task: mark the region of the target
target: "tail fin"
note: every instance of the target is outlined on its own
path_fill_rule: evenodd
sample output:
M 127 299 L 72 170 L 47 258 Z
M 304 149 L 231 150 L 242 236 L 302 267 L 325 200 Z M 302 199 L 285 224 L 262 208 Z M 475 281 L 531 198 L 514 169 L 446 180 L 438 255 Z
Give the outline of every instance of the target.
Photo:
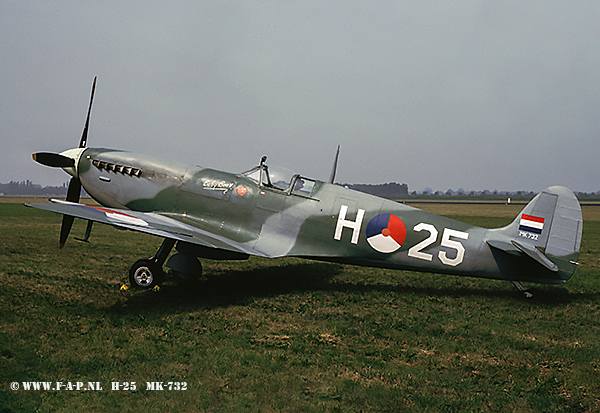
M 558 283 L 568 280 L 573 274 L 577 265 L 582 233 L 583 222 L 581 208 L 575 195 L 568 188 L 557 186 L 546 189 L 534 197 L 510 225 L 496 230 L 490 230 L 490 236 L 487 242 L 490 246 L 508 253 L 532 259 L 545 268 L 544 275 L 536 275 L 528 278 L 536 278 L 539 282 Z

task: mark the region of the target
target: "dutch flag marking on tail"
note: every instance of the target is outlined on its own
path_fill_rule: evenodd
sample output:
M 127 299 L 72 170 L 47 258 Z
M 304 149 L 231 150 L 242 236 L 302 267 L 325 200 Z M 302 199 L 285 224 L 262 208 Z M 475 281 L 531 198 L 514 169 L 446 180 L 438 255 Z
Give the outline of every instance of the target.
M 525 214 L 522 214 L 519 224 L 519 230 L 533 233 L 537 234 L 541 234 L 544 224 L 544 218 Z

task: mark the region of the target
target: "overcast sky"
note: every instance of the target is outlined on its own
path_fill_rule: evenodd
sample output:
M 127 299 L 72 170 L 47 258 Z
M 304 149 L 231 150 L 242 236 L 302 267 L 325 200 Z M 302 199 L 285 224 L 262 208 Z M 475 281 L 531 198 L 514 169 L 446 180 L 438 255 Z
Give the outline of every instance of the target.
M 38 165 L 30 157 L 36 151 L 61 151 L 78 145 L 84 123 L 93 76 L 99 76 L 87 146 L 124 149 L 234 172 L 251 168 L 266 154 L 269 164 L 285 166 L 310 177 L 327 180 L 338 143 L 342 146 L 337 181 L 351 183 L 407 182 L 409 190 L 486 189 L 539 191 L 550 185 L 564 185 L 576 191 L 600 191 L 600 5 L 599 1 L 268 1 L 162 2 L 140 1 L 2 1 L 0 9 L 0 183 L 30 179 L 47 186 L 61 184 L 70 178 L 62 171 Z

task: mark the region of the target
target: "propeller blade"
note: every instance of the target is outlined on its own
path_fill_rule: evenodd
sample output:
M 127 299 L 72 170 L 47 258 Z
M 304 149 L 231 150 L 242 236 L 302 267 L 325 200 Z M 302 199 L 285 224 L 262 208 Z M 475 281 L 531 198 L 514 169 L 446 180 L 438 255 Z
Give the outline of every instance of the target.
M 59 243 L 59 248 L 61 249 L 63 248 L 65 244 L 74 221 L 74 217 L 73 216 L 63 215 L 63 218 L 61 228 Z
M 72 178 L 69 183 L 66 199 L 67 201 L 72 202 L 78 203 L 80 198 L 81 184 L 80 180 L 76 178 Z M 74 217 L 66 215 L 63 216 L 59 241 L 59 248 L 63 248 L 65 244 L 73 224 Z
M 70 202 L 78 203 L 80 198 L 81 186 L 81 182 L 80 180 L 76 178 L 72 178 L 69 183 L 68 189 L 67 192 L 66 200 Z
M 92 106 L 95 91 L 97 76 L 94 79 L 91 94 L 90 102 L 88 111 L 86 121 L 80 142 L 79 147 L 79 148 L 83 148 L 86 147 L 87 143 L 87 139 L 89 124 L 90 117 Z
M 35 153 L 32 156 L 35 161 L 43 165 L 53 167 L 58 167 L 62 168 L 69 167 L 74 167 L 75 163 L 74 159 L 65 156 L 60 154 L 55 153 L 43 152 Z

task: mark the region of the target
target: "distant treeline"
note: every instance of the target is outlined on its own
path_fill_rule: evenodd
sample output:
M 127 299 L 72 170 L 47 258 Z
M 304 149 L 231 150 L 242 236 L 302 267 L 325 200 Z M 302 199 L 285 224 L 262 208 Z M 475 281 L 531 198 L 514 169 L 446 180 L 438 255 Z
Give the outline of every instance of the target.
M 409 196 L 408 185 L 404 183 L 400 184 L 393 182 L 392 183 L 380 184 L 342 184 L 342 186 L 358 191 L 385 198 L 394 199 L 405 198 Z
M 410 192 L 407 184 L 391 182 L 383 184 L 342 184 L 340 185 L 351 189 L 389 199 L 444 199 L 451 198 L 454 200 L 466 200 L 478 198 L 484 198 L 490 200 L 506 200 L 508 197 L 515 201 L 523 200 L 527 201 L 533 198 L 537 193 L 530 191 L 500 191 L 496 190 L 470 191 L 466 191 L 461 188 L 456 191 L 450 189 L 445 192 L 439 191 L 434 191 L 428 188 L 421 192 L 414 191 Z M 27 195 L 31 196 L 42 195 L 65 196 L 67 192 L 67 184 L 65 183 L 61 186 L 41 186 L 28 180 L 19 182 L 12 181 L 6 184 L 0 184 L 0 195 Z M 600 191 L 591 193 L 575 192 L 580 201 L 600 201 Z
M 341 184 L 345 187 L 362 192 L 390 199 L 418 199 L 431 200 L 452 198 L 454 200 L 484 199 L 491 200 L 506 200 L 510 197 L 512 201 L 529 201 L 538 193 L 531 191 L 500 191 L 496 190 L 470 191 L 466 191 L 461 188 L 456 191 L 450 189 L 445 192 L 441 191 L 434 191 L 428 188 L 421 192 L 414 191 L 410 192 L 407 184 L 399 184 L 394 182 L 383 184 Z M 594 193 L 574 192 L 580 201 L 600 201 L 600 191 Z
M 27 195 L 31 196 L 40 195 L 66 195 L 67 191 L 67 187 L 66 183 L 61 186 L 46 186 L 44 187 L 38 184 L 35 184 L 28 180 L 19 182 L 12 181 L 5 184 L 0 184 L 0 195 Z

